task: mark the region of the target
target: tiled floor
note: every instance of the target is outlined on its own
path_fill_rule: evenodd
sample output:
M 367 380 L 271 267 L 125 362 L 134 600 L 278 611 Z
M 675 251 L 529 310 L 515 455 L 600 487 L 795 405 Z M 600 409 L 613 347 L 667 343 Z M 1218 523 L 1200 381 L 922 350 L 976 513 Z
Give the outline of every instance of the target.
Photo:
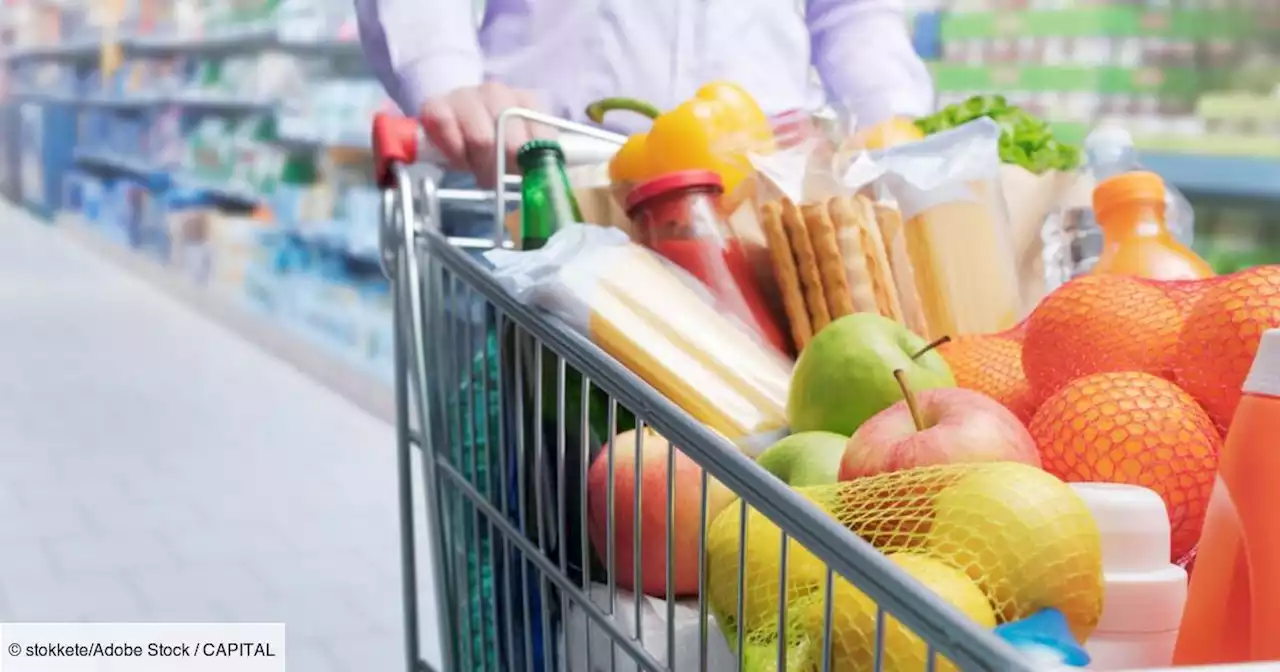
M 0 621 L 284 621 L 288 625 L 290 669 L 305 672 L 403 670 L 393 429 L 286 366 L 12 208 L 0 202 Z

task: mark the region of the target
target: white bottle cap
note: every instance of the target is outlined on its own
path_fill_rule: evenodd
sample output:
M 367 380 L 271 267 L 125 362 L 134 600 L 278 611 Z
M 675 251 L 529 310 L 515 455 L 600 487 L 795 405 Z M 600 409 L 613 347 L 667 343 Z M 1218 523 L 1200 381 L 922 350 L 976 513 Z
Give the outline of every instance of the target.
M 1089 508 L 1101 534 L 1105 564 L 1108 571 L 1142 571 L 1156 569 L 1169 563 L 1171 540 L 1170 526 L 1164 501 L 1154 491 L 1139 486 L 1108 483 L 1072 483 L 1071 485 Z
M 1123 127 L 1108 124 L 1097 127 L 1086 137 L 1085 146 L 1087 151 L 1093 152 L 1103 148 L 1130 148 L 1134 146 L 1132 135 Z
M 1270 396 L 1280 396 L 1280 329 L 1271 329 L 1264 332 L 1250 371 L 1243 385 L 1243 392 L 1247 394 L 1256 394 Z
M 1167 510 L 1163 501 L 1154 491 L 1139 486 L 1107 483 L 1074 483 L 1070 484 L 1092 513 L 1101 535 L 1103 567 L 1106 584 L 1103 614 L 1098 626 L 1100 632 L 1149 633 L 1178 629 L 1186 596 L 1187 577 L 1184 569 L 1170 563 L 1171 533 Z

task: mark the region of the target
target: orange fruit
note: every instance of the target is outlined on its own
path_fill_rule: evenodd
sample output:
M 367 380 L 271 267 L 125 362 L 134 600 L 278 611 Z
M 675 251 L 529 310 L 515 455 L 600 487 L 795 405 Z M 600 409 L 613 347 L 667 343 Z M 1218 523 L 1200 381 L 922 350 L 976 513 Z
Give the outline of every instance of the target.
M 1210 281 L 1185 321 L 1177 351 L 1175 380 L 1201 404 L 1225 435 L 1240 399 L 1241 387 L 1253 362 L 1263 331 L 1280 326 L 1280 266 L 1261 266 Z
M 856 133 L 852 141 L 855 147 L 872 151 L 884 149 L 921 140 L 925 137 L 924 133 L 916 126 L 913 120 L 902 117 L 895 117 L 866 128 Z
M 1028 428 L 1040 449 L 1044 470 L 1067 482 L 1108 482 L 1143 486 L 1160 494 L 1168 509 L 1172 533 L 1171 559 L 1181 559 L 1198 541 L 1216 474 L 1221 438 L 1211 419 L 1189 394 L 1171 382 L 1143 372 L 1109 372 L 1076 379 L 1043 402 Z
M 1169 297 L 1175 301 L 1184 316 L 1189 315 L 1195 304 L 1205 291 L 1216 282 L 1216 277 L 1205 280 L 1167 281 L 1160 283 L 1161 287 Z
M 986 335 L 962 336 L 940 346 L 938 350 L 950 367 L 958 387 L 980 392 L 996 400 L 1013 412 L 1024 424 L 1030 421 L 1036 409 L 1035 400 L 1023 371 L 1022 360 L 1022 346 L 1016 341 L 997 334 Z
M 1092 275 L 1074 279 L 1045 297 L 1028 318 L 1022 352 L 1025 373 L 1037 399 L 1042 400 L 1076 378 L 1097 373 L 1120 371 L 1141 371 L 1172 379 L 1172 365 L 1183 317 L 1178 305 L 1157 283 L 1126 276 Z

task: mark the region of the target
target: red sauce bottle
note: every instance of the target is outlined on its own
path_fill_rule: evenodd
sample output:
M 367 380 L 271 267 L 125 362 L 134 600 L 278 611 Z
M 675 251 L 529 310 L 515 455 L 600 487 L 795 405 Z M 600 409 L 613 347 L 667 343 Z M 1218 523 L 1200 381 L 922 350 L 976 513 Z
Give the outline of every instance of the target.
M 745 250 L 729 231 L 720 207 L 723 185 L 719 176 L 711 171 L 692 170 L 666 174 L 636 186 L 626 199 L 626 211 L 633 224 L 633 239 L 680 267 L 702 282 L 716 298 L 718 308 L 736 317 L 780 352 L 790 352 L 789 342 L 765 299 Z

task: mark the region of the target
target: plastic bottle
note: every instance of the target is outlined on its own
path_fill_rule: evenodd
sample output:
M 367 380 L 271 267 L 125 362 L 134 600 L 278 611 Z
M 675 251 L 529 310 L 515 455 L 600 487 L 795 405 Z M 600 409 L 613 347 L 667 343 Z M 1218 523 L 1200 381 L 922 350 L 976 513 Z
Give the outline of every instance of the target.
M 1071 206 L 1055 214 L 1046 225 L 1044 232 L 1046 280 L 1049 290 L 1074 277 L 1088 273 L 1096 263 L 1102 252 L 1103 236 L 1093 209 L 1087 206 Z M 1078 178 L 1086 187 L 1129 172 L 1143 171 L 1131 135 L 1124 129 L 1113 126 L 1100 126 L 1087 137 L 1084 144 L 1086 162 Z M 1188 201 L 1174 188 L 1166 186 L 1166 219 L 1168 228 L 1175 238 L 1185 246 L 1191 246 L 1194 238 L 1194 213 Z
M 562 225 L 583 221 L 581 210 L 571 189 L 565 169 L 565 159 L 563 151 L 557 142 L 549 140 L 533 140 L 523 145 L 517 153 L 517 163 L 523 173 L 521 215 L 521 250 L 540 249 Z
M 1243 385 L 1243 394 L 1219 458 L 1218 476 L 1208 508 L 1174 659 L 1175 665 L 1203 665 L 1280 660 L 1280 516 L 1280 451 L 1275 451 L 1275 439 L 1280 428 L 1280 330 L 1266 330 L 1249 374 Z
M 1187 595 L 1187 575 L 1185 570 L 1169 561 L 1171 529 L 1165 503 L 1154 491 L 1138 486 L 1107 483 L 1078 483 L 1071 485 L 1091 511 L 1101 534 L 1105 591 L 1103 612 L 1097 627 L 1085 645 L 1091 659 L 1090 669 L 1101 670 L 1141 669 L 1167 667 L 1172 659 L 1181 616 Z
M 1148 172 L 1127 172 L 1104 180 L 1096 186 L 1093 195 L 1093 209 L 1103 233 L 1103 249 L 1091 273 L 1120 274 L 1163 280 L 1188 280 L 1213 277 L 1214 272 L 1207 263 L 1170 234 L 1165 220 L 1166 194 L 1165 185 L 1158 175 Z
M 1128 131 L 1116 126 L 1100 126 L 1086 138 L 1085 145 L 1087 168 L 1096 184 L 1113 177 L 1130 172 L 1141 172 L 1145 170 L 1139 161 L 1134 141 Z M 1186 198 L 1176 188 L 1166 187 L 1166 211 L 1169 230 L 1181 243 L 1189 247 L 1194 243 L 1194 212 Z

